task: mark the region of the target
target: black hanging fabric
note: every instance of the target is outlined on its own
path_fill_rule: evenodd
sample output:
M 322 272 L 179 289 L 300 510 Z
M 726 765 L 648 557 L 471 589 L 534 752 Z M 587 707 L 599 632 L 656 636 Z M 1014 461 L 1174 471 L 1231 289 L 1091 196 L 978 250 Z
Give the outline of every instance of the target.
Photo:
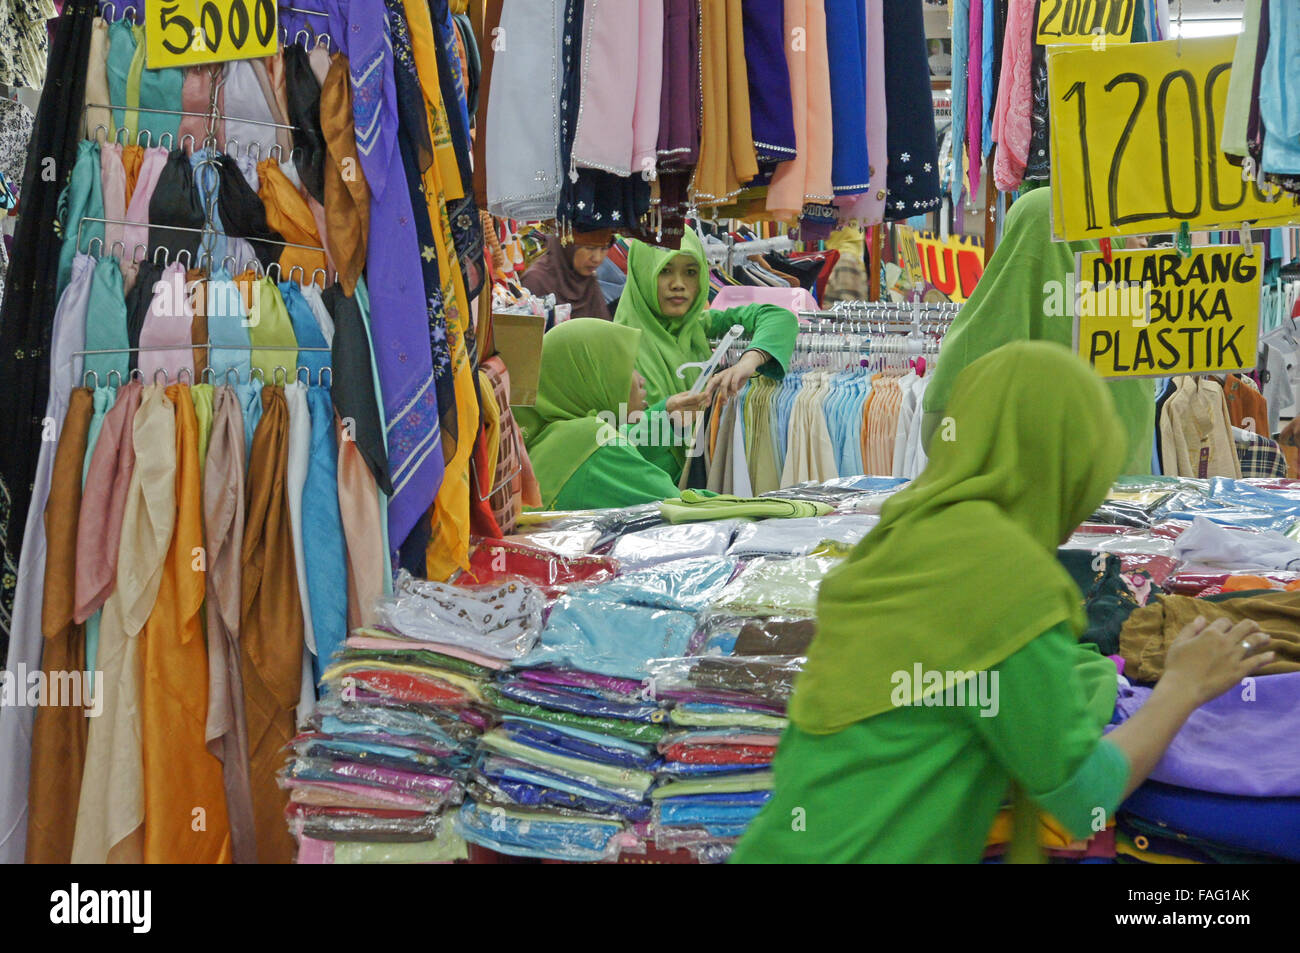
M 188 250 L 191 263 L 195 263 L 205 219 L 204 208 L 189 156 L 181 149 L 171 150 L 149 201 L 149 258 L 153 258 L 157 248 L 167 249 L 167 259 L 174 262 L 182 250 Z
M 392 488 L 383 435 L 383 422 L 374 387 L 370 345 L 366 325 L 357 302 L 335 282 L 322 293 L 322 300 L 334 323 L 331 360 L 331 399 L 340 419 L 352 422 L 351 433 L 379 488 L 391 496 Z
M 282 246 L 268 242 L 283 242 L 283 237 L 269 226 L 264 205 L 248 183 L 234 158 L 225 154 L 217 157 L 219 181 L 217 198 L 219 215 L 226 233 L 247 239 L 264 269 L 278 261 L 283 250 Z
M 6 659 L 19 560 L 36 467 L 49 386 L 49 351 L 53 318 L 57 304 L 57 273 L 61 240 L 54 225 L 61 190 L 71 174 L 81 133 L 82 109 L 93 19 L 99 10 L 96 0 L 67 0 L 55 22 L 48 61 L 56 67 L 49 71 L 34 123 L 21 194 L 22 198 L 15 236 L 16 253 L 10 269 L 0 317 L 0 398 L 0 545 L 3 549 L 0 577 L 0 660 Z
M 137 369 L 141 333 L 154 296 L 154 286 L 162 277 L 163 267 L 149 259 L 140 264 L 135 283 L 125 297 L 127 317 L 128 346 L 131 350 L 129 354 L 129 369 L 133 371 Z
M 283 53 L 287 94 L 288 120 L 294 127 L 292 134 L 295 150 L 295 165 L 304 187 L 318 203 L 324 205 L 324 171 L 326 156 L 325 140 L 320 118 L 321 88 L 310 65 L 307 51 L 301 45 L 285 46 Z

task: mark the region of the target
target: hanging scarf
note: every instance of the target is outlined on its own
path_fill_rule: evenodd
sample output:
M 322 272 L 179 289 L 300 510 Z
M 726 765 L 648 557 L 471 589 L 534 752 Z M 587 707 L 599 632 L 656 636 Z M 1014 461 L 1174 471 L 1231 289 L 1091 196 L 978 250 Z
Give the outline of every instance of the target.
M 327 224 L 326 235 L 331 257 L 338 272 L 338 280 L 347 294 L 352 294 L 357 280 L 365 265 L 370 212 L 370 194 L 357 152 L 354 133 L 352 100 L 347 59 L 341 54 L 334 54 L 320 94 L 320 116 L 328 157 L 324 170 L 324 205 Z
M 595 415 L 608 412 L 617 418 L 620 406 L 627 403 L 642 334 L 638 330 L 593 319 L 578 318 L 560 325 L 544 336 L 536 405 L 514 409 L 540 487 L 544 508 L 551 508 L 566 483 L 601 445 L 602 433 L 607 437 L 615 436 L 609 425 Z
M 571 316 L 609 319 L 610 315 L 604 294 L 595 275 L 585 276 L 576 271 L 574 264 L 575 245 L 565 246 L 556 236 L 547 236 L 547 252 L 525 272 L 522 282 L 527 289 L 539 297 L 554 294 L 558 303 L 569 303 L 573 305 Z
M 708 303 L 708 269 L 702 244 L 694 231 L 687 228 L 682 240 L 680 252 L 651 246 L 635 240 L 629 243 L 628 260 L 628 280 L 614 319 L 616 324 L 640 329 L 643 333 L 635 367 L 646 380 L 648 402 L 653 405 L 690 386 L 694 379 L 690 375 L 684 380 L 677 377 L 676 370 L 684 362 L 705 360 L 710 354 L 708 338 L 700 317 Z M 668 262 L 678 254 L 685 254 L 694 258 L 699 268 L 700 286 L 697 297 L 684 316 L 669 320 L 660 310 L 658 299 L 658 278 Z
M 317 202 L 324 203 L 325 140 L 322 125 L 321 102 L 321 88 L 312 70 L 307 51 L 295 45 L 284 48 L 284 59 L 289 120 L 294 127 L 292 132 L 296 155 L 296 167 L 305 189 Z
M 283 387 L 262 387 L 263 412 L 249 452 L 245 531 L 241 561 L 240 636 L 250 759 L 250 773 L 259 863 L 288 863 L 293 859 L 294 845 L 284 821 L 286 794 L 278 787 L 276 775 L 283 763 L 284 749 L 294 735 L 294 709 L 300 698 L 303 633 L 303 616 L 298 594 L 285 486 L 288 445 L 288 411 Z

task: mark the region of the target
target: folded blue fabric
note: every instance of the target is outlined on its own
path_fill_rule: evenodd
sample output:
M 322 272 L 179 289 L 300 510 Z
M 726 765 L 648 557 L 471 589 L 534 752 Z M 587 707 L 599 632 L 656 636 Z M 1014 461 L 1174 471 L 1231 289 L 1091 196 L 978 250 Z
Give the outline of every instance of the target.
M 645 803 L 633 804 L 599 801 L 570 794 L 546 787 L 518 781 L 502 780 L 494 783 L 496 788 L 520 805 L 546 807 L 558 807 L 591 813 L 614 814 L 633 822 L 648 821 L 652 811 L 651 805 Z
M 695 619 L 691 613 L 627 605 L 584 594 L 563 596 L 553 607 L 539 643 L 518 665 L 525 666 L 551 665 L 617 677 L 639 679 L 647 677 L 646 661 L 653 659 L 683 657 L 695 628 Z
M 646 770 L 655 763 L 657 757 L 648 751 L 640 755 L 622 749 L 568 736 L 547 726 L 506 722 L 501 726 L 511 739 L 541 750 L 564 756 L 584 758 L 609 764 Z
M 749 792 L 715 793 L 679 796 L 666 803 L 694 805 L 753 806 L 761 806 L 771 799 L 773 791 L 751 791 Z
M 488 756 L 478 769 L 484 776 L 499 783 L 504 780 L 525 782 L 602 802 L 641 803 L 643 799 L 628 793 L 608 789 L 593 781 L 588 781 L 561 774 L 546 768 L 502 756 Z
M 660 806 L 659 824 L 671 826 L 680 826 L 700 824 L 736 824 L 747 825 L 761 811 L 761 805 L 741 805 L 737 806 L 721 805 L 677 804 L 675 800 L 664 801 Z
M 1300 862 L 1300 798 L 1253 798 L 1207 793 L 1149 781 L 1136 790 L 1121 806 L 1122 810 L 1180 833 L 1226 846 L 1263 853 Z
M 517 679 L 500 682 L 496 686 L 503 696 L 516 701 L 588 716 L 609 717 L 642 722 L 661 722 L 665 720 L 665 711 L 656 704 L 628 704 L 609 700 L 597 694 L 580 690 L 547 689 L 536 687 L 535 683 Z
M 562 860 L 593 861 L 608 859 L 611 852 L 611 840 L 624 830 L 621 825 L 595 822 L 589 823 L 547 820 L 544 815 L 523 820 L 510 816 L 507 812 L 467 802 L 457 814 L 457 828 L 467 841 L 510 855 Z
M 704 556 L 659 563 L 651 568 L 626 572 L 614 580 L 589 590 L 591 597 L 632 605 L 663 609 L 696 612 L 706 608 L 729 582 L 737 565 L 737 560 L 728 557 Z

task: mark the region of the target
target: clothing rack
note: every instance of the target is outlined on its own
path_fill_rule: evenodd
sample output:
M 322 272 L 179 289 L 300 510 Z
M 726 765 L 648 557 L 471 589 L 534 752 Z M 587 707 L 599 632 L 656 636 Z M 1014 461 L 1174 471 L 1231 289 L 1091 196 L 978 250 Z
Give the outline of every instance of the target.
M 78 225 L 76 248 L 81 250 L 83 236 L 82 229 L 86 223 L 114 224 L 126 226 L 143 227 L 150 229 L 166 229 L 203 235 L 212 235 L 219 234 L 228 239 L 235 239 L 251 242 L 258 242 L 325 253 L 325 248 L 284 241 L 242 236 L 232 236 L 226 233 L 219 233 L 210 228 L 200 229 L 182 226 L 149 224 L 129 221 L 86 216 L 81 219 Z M 165 251 L 165 263 L 170 263 L 172 255 L 171 250 L 162 245 L 155 245 L 155 261 L 158 249 Z M 277 261 L 263 269 L 259 260 L 249 265 L 266 273 L 273 267 L 280 267 Z M 97 239 L 101 242 L 101 253 L 103 240 L 96 236 L 86 242 L 87 254 Z M 136 243 L 131 261 L 144 260 L 134 256 L 134 252 L 143 247 L 148 248 L 144 243 Z M 183 255 L 190 257 L 186 248 L 174 254 L 177 260 Z M 212 256 L 205 252 L 200 258 L 207 258 L 210 266 Z M 113 243 L 110 250 L 120 244 L 124 245 L 120 240 Z M 223 256 L 223 262 L 228 258 L 233 260 L 233 256 Z M 318 271 L 324 269 L 314 269 L 313 274 Z M 299 270 L 302 266 L 293 266 Z
M 714 242 L 704 242 L 706 258 L 710 265 L 724 264 L 729 272 L 736 256 L 747 258 L 772 252 L 788 252 L 794 250 L 794 242 L 789 237 L 783 236 L 767 239 L 759 239 L 748 241 L 737 241 L 728 234 L 722 240 L 722 246 Z
M 331 347 L 301 347 L 285 345 L 252 345 L 216 343 L 210 341 L 183 346 L 173 345 L 155 345 L 108 349 L 87 349 L 73 352 L 72 357 L 202 349 L 215 349 L 241 351 L 252 351 L 333 352 Z M 291 369 L 285 365 L 277 365 L 272 376 L 272 384 L 280 383 L 280 371 L 284 371 L 284 382 L 301 379 L 305 371 L 310 386 L 312 368 L 302 365 L 295 365 L 293 377 L 289 376 Z M 332 367 L 326 366 L 317 369 L 316 380 L 317 386 L 324 386 L 324 372 L 329 372 L 332 383 Z M 265 375 L 261 368 L 251 368 L 248 377 L 250 383 L 256 376 L 265 384 Z M 97 387 L 99 380 L 97 371 L 87 370 L 82 375 L 83 385 L 89 386 L 88 379 L 93 376 Z M 235 373 L 236 383 L 241 382 L 238 368 L 227 368 L 221 376 L 228 384 L 230 374 Z M 217 373 L 209 364 L 199 376 L 207 380 L 209 373 L 216 381 Z M 138 368 L 128 373 L 127 378 L 144 381 L 143 375 Z M 180 382 L 182 374 L 193 377 L 188 368 L 182 368 L 175 378 Z M 162 371 L 167 381 L 172 379 L 165 369 L 158 368 L 154 375 L 156 383 L 158 372 Z M 121 373 L 115 370 L 106 375 L 110 383 L 114 374 L 122 381 Z

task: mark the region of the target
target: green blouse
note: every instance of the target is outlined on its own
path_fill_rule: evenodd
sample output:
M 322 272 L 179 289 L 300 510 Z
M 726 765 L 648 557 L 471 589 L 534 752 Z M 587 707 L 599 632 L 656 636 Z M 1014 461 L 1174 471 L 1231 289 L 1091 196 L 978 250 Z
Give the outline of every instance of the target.
M 1100 735 L 1112 715 L 1116 697 L 1116 670 L 1111 660 L 1077 644 L 1064 623 L 1048 631 L 997 665 L 997 714 L 987 718 L 974 706 L 897 708 L 833 734 L 811 735 L 791 725 L 784 733 L 774 761 L 774 795 L 735 848 L 733 863 L 975 863 L 981 859 L 990 829 L 1014 778 L 1039 806 L 1082 840 L 1096 832 L 1095 820 L 1112 820 L 1128 778 L 1130 766 L 1119 749 Z
M 556 497 L 555 508 L 560 510 L 616 508 L 674 498 L 679 494 L 677 486 L 667 473 L 645 458 L 636 446 L 611 443 L 597 448 L 562 487 Z

